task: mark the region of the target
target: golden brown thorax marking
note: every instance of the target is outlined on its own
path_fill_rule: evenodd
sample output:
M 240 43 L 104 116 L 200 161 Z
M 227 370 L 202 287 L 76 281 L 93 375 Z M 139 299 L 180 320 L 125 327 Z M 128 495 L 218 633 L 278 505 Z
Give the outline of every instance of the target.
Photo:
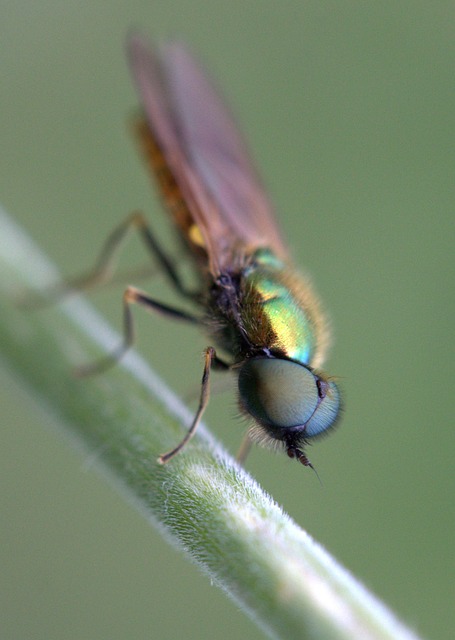
M 140 144 L 147 163 L 157 182 L 164 204 L 173 217 L 183 236 L 192 249 L 198 253 L 204 247 L 204 243 L 201 232 L 195 223 L 191 212 L 174 177 L 172 170 L 157 142 L 146 120 L 140 117 L 135 125 Z

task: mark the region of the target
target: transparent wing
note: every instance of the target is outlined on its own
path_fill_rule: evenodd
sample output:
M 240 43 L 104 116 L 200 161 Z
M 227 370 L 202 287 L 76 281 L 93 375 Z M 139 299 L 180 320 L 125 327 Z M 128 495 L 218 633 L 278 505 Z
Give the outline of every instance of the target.
M 174 42 L 168 43 L 153 52 L 138 35 L 129 41 L 129 51 L 132 71 L 142 100 L 150 132 L 174 180 L 193 222 L 201 233 L 211 269 L 214 273 L 222 271 L 225 264 L 230 261 L 234 247 L 243 245 L 249 248 L 268 246 L 278 255 L 284 257 L 286 250 L 273 214 L 273 210 L 254 168 L 244 141 L 239 133 L 231 114 L 206 74 L 182 44 Z

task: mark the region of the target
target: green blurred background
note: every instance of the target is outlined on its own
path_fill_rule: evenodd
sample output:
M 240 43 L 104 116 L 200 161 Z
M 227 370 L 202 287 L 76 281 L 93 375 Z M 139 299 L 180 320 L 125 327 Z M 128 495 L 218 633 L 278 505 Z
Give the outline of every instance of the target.
M 255 448 L 246 467 L 290 514 L 409 623 L 428 638 L 452 638 L 454 623 L 453 557 L 454 521 L 452 327 L 453 295 L 450 281 L 454 192 L 454 2 L 380 2 L 222 1 L 95 1 L 2 3 L 0 10 L 1 93 L 0 144 L 0 200 L 67 274 L 91 264 L 107 232 L 131 210 L 142 207 L 169 247 L 173 241 L 127 126 L 138 104 L 124 59 L 124 39 L 133 26 L 155 39 L 178 36 L 188 41 L 212 69 L 236 110 L 275 202 L 296 261 L 311 273 L 332 318 L 336 341 L 326 370 L 341 377 L 345 395 L 345 415 L 340 429 L 309 452 L 323 482 L 286 458 Z M 263 635 L 204 577 L 163 540 L 93 469 L 91 463 L 48 426 L 53 422 L 5 372 L 1 376 L 1 465 L 0 638 L 53 640 L 147 638 L 259 638 Z M 204 337 L 189 329 L 138 313 L 141 351 L 171 385 L 184 394 L 193 389 L 187 380 L 199 380 Z M 206 422 L 218 422 L 217 435 L 234 451 L 241 438 L 242 425 L 234 420 L 234 396 L 226 393 L 212 400 Z M 121 287 L 93 295 L 93 302 L 119 327 Z M 132 239 L 123 264 L 141 261 L 141 245 Z M 146 285 L 151 292 L 164 289 L 159 279 Z

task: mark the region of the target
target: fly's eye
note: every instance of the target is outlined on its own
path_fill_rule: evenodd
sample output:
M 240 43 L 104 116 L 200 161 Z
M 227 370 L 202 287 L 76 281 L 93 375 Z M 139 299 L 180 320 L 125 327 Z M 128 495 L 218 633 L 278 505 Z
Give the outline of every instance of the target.
M 287 429 L 302 431 L 303 437 L 310 438 L 322 433 L 333 424 L 339 411 L 340 399 L 338 389 L 334 383 L 322 379 L 306 367 L 295 362 L 283 359 L 258 357 L 246 361 L 240 369 L 238 382 L 241 406 L 275 437 L 280 439 L 284 436 Z
M 313 437 L 322 433 L 332 426 L 337 419 L 340 408 L 340 395 L 337 385 L 332 381 L 323 381 L 323 385 L 319 386 L 319 390 L 323 389 L 323 394 L 315 412 L 305 426 L 305 437 Z

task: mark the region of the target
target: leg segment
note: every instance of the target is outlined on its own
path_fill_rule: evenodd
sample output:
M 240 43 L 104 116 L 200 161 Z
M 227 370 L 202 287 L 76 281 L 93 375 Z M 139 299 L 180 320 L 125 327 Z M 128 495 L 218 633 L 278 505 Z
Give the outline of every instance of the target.
M 179 293 L 187 297 L 194 296 L 184 286 L 172 262 L 163 250 L 153 234 L 142 212 L 133 212 L 127 219 L 114 229 L 107 239 L 95 264 L 94 268 L 87 274 L 68 283 L 68 288 L 88 288 L 99 283 L 104 283 L 111 278 L 116 257 L 120 248 L 130 229 L 137 229 L 146 247 L 156 258 Z
M 149 311 L 156 311 L 166 316 L 198 324 L 200 321 L 197 317 L 182 311 L 158 302 L 151 298 L 145 293 L 133 287 L 128 287 L 125 291 L 123 297 L 123 341 L 116 350 L 109 355 L 94 363 L 82 366 L 76 369 L 76 375 L 83 376 L 101 373 L 118 362 L 134 342 L 134 325 L 131 307 L 132 304 L 137 304 Z
M 201 386 L 201 390 L 199 404 L 198 408 L 192 423 L 187 433 L 180 443 L 172 450 L 159 456 L 158 463 L 165 464 L 171 459 L 182 450 L 182 449 L 193 436 L 200 422 L 202 416 L 207 406 L 210 393 L 210 372 L 212 365 L 217 366 L 215 363 L 222 363 L 217 358 L 215 350 L 213 347 L 208 347 L 205 351 L 205 360 Z M 228 366 L 223 363 L 222 367 L 224 368 Z
M 252 442 L 247 432 L 242 440 L 242 441 L 239 449 L 236 456 L 237 461 L 241 464 L 243 464 L 251 449 Z
M 58 283 L 47 290 L 45 298 L 37 298 L 28 296 L 22 301 L 24 307 L 36 307 L 52 302 L 73 291 L 84 290 L 105 284 L 113 279 L 116 259 L 122 244 L 131 229 L 137 229 L 146 247 L 155 257 L 173 285 L 180 294 L 193 300 L 198 300 L 196 293 L 188 290 L 183 283 L 171 260 L 162 249 L 159 243 L 154 236 L 142 213 L 134 212 L 112 231 L 106 240 L 97 259 L 93 268 L 87 273 Z

